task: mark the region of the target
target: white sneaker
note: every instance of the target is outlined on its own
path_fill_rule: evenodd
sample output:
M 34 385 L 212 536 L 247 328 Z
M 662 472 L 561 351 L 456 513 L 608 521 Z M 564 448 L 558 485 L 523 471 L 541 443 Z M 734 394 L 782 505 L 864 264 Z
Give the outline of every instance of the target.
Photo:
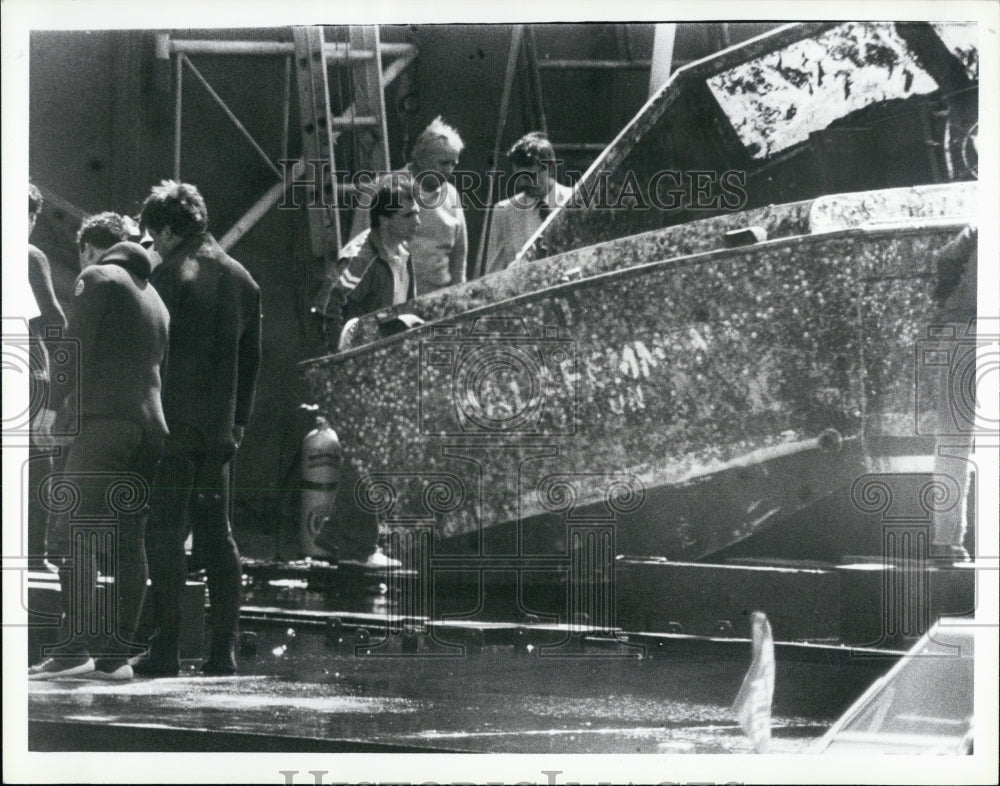
M 73 655 L 59 655 L 48 658 L 29 668 L 28 679 L 34 681 L 49 680 L 83 675 L 95 671 L 95 662 L 88 654 L 82 653 Z
M 109 671 L 101 669 L 95 669 L 87 674 L 88 678 L 93 679 L 107 681 L 117 681 L 122 682 L 132 680 L 134 676 L 133 667 L 127 662 L 120 665 L 113 670 Z
M 366 568 L 376 568 L 401 567 L 402 561 L 386 556 L 380 547 L 376 547 L 375 551 L 367 559 L 364 564 Z

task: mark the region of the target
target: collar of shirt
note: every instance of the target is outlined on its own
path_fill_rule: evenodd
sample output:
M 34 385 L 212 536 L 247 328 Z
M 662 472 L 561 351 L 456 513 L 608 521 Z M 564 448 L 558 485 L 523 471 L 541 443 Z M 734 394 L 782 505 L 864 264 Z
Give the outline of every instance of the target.
M 446 187 L 447 181 L 428 177 L 416 178 L 413 172 L 411 163 L 407 163 L 403 169 L 409 176 L 413 184 L 415 190 L 419 189 L 420 193 L 424 195 L 424 199 L 431 198 L 431 203 L 436 204 L 442 189 Z M 423 184 L 436 183 L 437 185 L 431 189 L 425 189 Z
M 379 232 L 375 231 L 370 231 L 368 239 L 379 256 L 391 264 L 399 265 L 403 263 L 407 260 L 409 253 L 408 244 L 404 241 L 399 246 L 394 249 L 390 249 L 383 243 Z
M 530 195 L 526 192 L 522 191 L 517 192 L 512 198 L 517 207 L 527 209 L 534 208 L 552 210 L 561 205 L 559 190 L 559 185 L 554 181 L 551 183 L 547 193 L 544 198 Z

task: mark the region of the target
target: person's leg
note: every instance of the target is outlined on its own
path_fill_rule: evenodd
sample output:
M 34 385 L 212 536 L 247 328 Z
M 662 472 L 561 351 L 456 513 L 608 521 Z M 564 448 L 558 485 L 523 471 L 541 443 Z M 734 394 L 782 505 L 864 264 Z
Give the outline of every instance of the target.
M 44 479 L 54 471 L 53 448 L 44 445 L 44 416 L 50 392 L 48 381 L 44 378 L 47 373 L 48 361 L 42 342 L 32 339 L 29 351 L 31 373 L 29 377 L 30 401 L 39 403 L 32 407 L 28 461 L 27 552 L 29 569 L 43 570 L 47 549 L 47 533 L 50 525 L 48 508 L 42 504 L 40 493 Z
M 29 568 L 36 570 L 43 570 L 47 551 L 47 533 L 49 526 L 49 517 L 48 512 L 40 500 L 40 495 L 43 491 L 42 484 L 45 478 L 52 474 L 54 465 L 51 450 L 37 447 L 33 443 L 29 450 L 28 475 L 28 498 L 27 503 L 28 523 L 27 551 Z
M 118 440 L 120 444 L 135 446 L 127 459 L 129 481 L 135 485 L 135 496 L 124 498 L 119 510 L 114 553 L 108 555 L 114 574 L 114 632 L 107 640 L 96 662 L 95 675 L 126 680 L 133 675 L 127 659 L 143 650 L 134 637 L 146 589 L 148 575 L 144 537 L 156 463 L 159 456 L 159 440 L 146 437 L 135 424 L 127 423 L 122 425 Z
M 973 444 L 972 424 L 967 421 L 968 414 L 975 411 L 976 395 L 976 377 L 960 363 L 952 363 L 943 379 L 939 379 L 935 405 L 934 481 L 940 486 L 938 496 L 932 509 L 932 533 L 931 556 L 942 559 L 966 560 L 970 558 L 963 544 L 967 527 L 967 499 L 969 487 L 970 456 Z M 937 327 L 950 327 L 952 335 L 959 338 L 968 336 L 971 325 L 954 321 Z M 963 347 L 960 341 L 954 341 L 952 346 L 944 345 L 953 353 L 959 353 L 959 359 L 969 356 L 967 347 Z
M 195 496 L 192 501 L 191 520 L 195 543 L 201 542 L 203 554 L 210 555 L 206 567 L 211 613 L 211 646 L 209 658 L 203 665 L 203 672 L 210 674 L 232 674 L 236 671 L 235 651 L 241 596 L 241 574 L 239 553 L 231 528 L 229 504 L 232 454 L 213 452 L 205 455 L 200 468 Z
M 149 655 L 136 665 L 135 672 L 147 676 L 175 676 L 179 670 L 180 605 L 186 578 L 186 564 L 184 547 L 187 531 L 187 515 L 196 480 L 196 456 L 181 443 L 168 439 L 165 453 L 156 473 L 147 525 L 145 546 L 150 582 L 145 602 L 151 606 L 150 615 L 157 632 L 151 643 Z
M 964 546 L 967 526 L 968 501 L 971 439 L 957 438 L 939 439 L 935 447 L 934 481 L 941 485 L 943 502 L 932 510 L 932 532 L 931 557 L 964 561 L 970 558 Z
M 48 553 L 59 574 L 62 621 L 59 640 L 54 646 L 43 649 L 43 660 L 29 671 L 29 678 L 38 679 L 87 673 L 95 668 L 90 649 L 100 645 L 101 622 L 97 602 L 97 553 L 99 534 L 97 529 L 80 521 L 110 519 L 106 501 L 108 485 L 113 478 L 104 471 L 114 460 L 115 445 L 109 440 L 105 423 L 95 419 L 83 419 L 80 432 L 69 450 L 63 472 L 52 478 L 49 489 L 53 516 Z

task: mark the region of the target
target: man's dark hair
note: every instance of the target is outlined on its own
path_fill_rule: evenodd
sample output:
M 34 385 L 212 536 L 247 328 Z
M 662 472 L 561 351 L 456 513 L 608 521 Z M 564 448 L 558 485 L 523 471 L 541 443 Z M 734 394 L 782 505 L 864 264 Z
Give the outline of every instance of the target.
M 384 176 L 376 186 L 376 190 L 369 214 L 371 227 L 375 230 L 380 224 L 383 216 L 401 212 L 405 206 L 413 202 L 413 182 L 407 176 L 397 173 Z
M 86 242 L 96 249 L 107 249 L 122 241 L 128 240 L 130 236 L 129 230 L 122 216 L 116 213 L 108 211 L 86 218 L 81 225 L 76 238 L 78 247 L 82 250 Z
M 551 164 L 555 162 L 555 154 L 554 147 L 544 133 L 536 131 L 526 134 L 516 141 L 508 152 L 508 156 L 513 166 L 518 169 L 539 165 Z
M 38 188 L 34 184 L 30 183 L 28 185 L 29 207 L 29 217 L 39 215 L 42 209 L 44 202 L 43 198 Z
M 204 200 L 196 186 L 164 179 L 158 186 L 154 186 L 143 204 L 140 220 L 142 227 L 158 232 L 169 227 L 174 234 L 184 238 L 207 231 L 208 221 L 207 209 Z

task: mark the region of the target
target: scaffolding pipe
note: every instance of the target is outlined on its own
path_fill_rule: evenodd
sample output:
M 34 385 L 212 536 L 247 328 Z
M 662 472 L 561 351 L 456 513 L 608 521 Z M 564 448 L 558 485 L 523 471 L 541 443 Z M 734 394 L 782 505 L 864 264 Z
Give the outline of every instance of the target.
M 538 61 L 538 69 L 571 70 L 646 70 L 651 67 L 651 60 L 587 60 L 565 59 L 550 59 Z
M 673 54 L 676 31 L 676 23 L 655 24 L 653 49 L 648 96 L 652 97 L 669 78 L 672 72 L 673 64 Z
M 392 82 L 415 60 L 419 53 L 414 46 L 409 53 L 400 56 L 384 69 L 383 74 L 383 83 L 387 86 Z
M 182 117 L 182 96 L 183 74 L 183 65 L 182 61 L 185 55 L 181 53 L 177 55 L 176 68 L 175 120 L 174 155 L 174 164 L 173 171 L 175 181 L 180 182 L 181 149 Z
M 277 177 L 282 179 L 283 175 L 274 164 L 269 157 L 230 109 L 188 58 L 182 53 L 178 57 L 183 57 L 187 65 L 227 116 L 245 137 L 264 160 Z
M 288 159 L 288 153 L 290 116 L 291 83 L 292 65 L 292 56 L 285 56 L 285 77 L 283 101 L 281 152 L 283 159 Z
M 169 39 L 170 51 L 177 54 L 238 55 L 294 55 L 294 43 L 275 41 L 237 41 Z M 326 42 L 323 47 L 326 60 L 360 62 L 370 60 L 376 56 L 372 50 L 350 49 L 347 44 L 336 42 Z M 416 50 L 412 44 L 398 43 L 381 43 L 378 48 L 383 56 L 409 56 Z
M 284 179 L 273 185 L 226 233 L 219 241 L 221 247 L 227 251 L 235 245 L 281 198 L 285 189 L 286 183 Z M 292 165 L 292 178 L 293 182 L 301 177 L 305 171 L 305 165 L 300 158 Z
M 486 241 L 491 225 L 493 201 L 493 192 L 495 185 L 512 88 L 522 45 L 524 24 L 513 26 L 501 102 L 499 120 L 496 133 L 492 164 L 488 174 L 488 205 L 479 239 L 475 263 L 475 277 L 482 276 L 484 269 L 484 259 L 486 247 Z
M 157 50 L 177 52 L 178 59 L 185 56 L 183 52 L 196 50 L 208 54 L 286 54 L 286 74 L 282 145 L 283 156 L 287 158 L 292 62 L 294 54 L 294 44 L 272 42 L 275 46 L 268 51 L 250 51 L 258 42 L 171 41 L 167 35 L 159 35 L 157 39 Z M 279 172 L 280 181 L 269 188 L 262 196 L 225 234 L 219 241 L 224 250 L 229 250 L 241 239 L 282 199 L 287 183 Z M 386 86 L 400 76 L 419 54 L 419 50 L 413 45 L 379 43 L 379 52 L 398 56 L 383 72 L 383 82 Z M 335 128 L 338 123 L 349 124 L 355 116 L 356 108 L 352 103 L 342 115 L 333 119 L 334 127 L 329 130 L 334 142 L 341 132 Z M 292 183 L 301 178 L 305 172 L 305 163 L 301 158 L 292 164 Z M 337 193 L 344 194 L 357 190 L 352 185 L 336 183 Z M 332 45 L 327 43 L 324 48 L 325 54 Z M 250 46 L 231 47 L 233 43 Z M 179 147 L 177 156 L 179 172 Z M 180 114 L 178 105 L 178 129 Z
M 284 180 L 274 184 L 263 195 L 226 233 L 219 241 L 221 247 L 227 251 L 231 248 L 243 237 L 281 200 L 287 184 Z M 297 159 L 292 165 L 292 183 L 300 181 L 306 170 L 305 162 L 301 159 Z M 358 192 L 358 188 L 349 183 L 335 183 L 338 194 L 345 196 Z

